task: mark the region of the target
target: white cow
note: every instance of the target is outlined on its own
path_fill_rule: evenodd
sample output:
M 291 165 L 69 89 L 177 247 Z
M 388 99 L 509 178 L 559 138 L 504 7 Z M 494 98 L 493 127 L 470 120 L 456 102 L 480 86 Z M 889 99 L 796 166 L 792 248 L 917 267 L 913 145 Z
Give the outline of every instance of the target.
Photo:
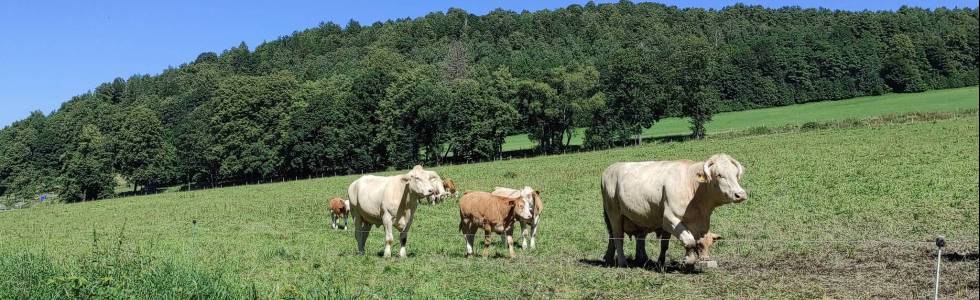
M 408 233 L 420 199 L 435 201 L 444 193 L 442 180 L 436 172 L 424 170 L 421 165 L 417 165 L 406 174 L 385 177 L 370 175 L 363 176 L 351 183 L 348 189 L 348 193 L 352 216 L 355 227 L 355 238 L 357 242 L 358 253 L 363 255 L 366 241 L 370 232 L 372 225 L 385 227 L 385 240 L 384 257 L 390 257 L 393 240 L 393 228 L 400 230 L 400 244 L 399 257 L 407 257 L 406 246 Z
M 661 249 L 658 261 L 663 266 L 670 235 L 677 237 L 685 246 L 685 264 L 691 265 L 697 261 L 698 241 L 708 233 L 711 213 L 718 206 L 729 203 L 739 203 L 747 199 L 747 193 L 738 183 L 745 170 L 738 161 L 725 154 L 716 154 L 702 162 L 688 160 L 672 161 L 625 162 L 612 164 L 603 172 L 601 184 L 605 222 L 610 237 L 604 259 L 609 264 L 613 264 L 614 250 L 617 266 L 624 266 L 626 262 L 623 246 L 624 234 L 636 235 L 636 259 L 644 263 L 647 259 L 645 249 L 645 236 L 651 232 L 657 233 L 661 240 Z
M 536 240 L 536 236 L 540 219 L 540 215 L 543 208 L 543 204 L 540 196 L 540 192 L 526 185 L 522 190 L 503 187 L 496 187 L 492 194 L 499 196 L 511 198 L 520 198 L 525 199 L 525 205 L 531 209 L 531 217 L 527 218 L 519 217 L 518 220 L 521 226 L 522 248 L 528 249 L 528 239 L 530 239 L 530 249 L 535 248 Z M 529 190 L 532 197 L 522 197 L 522 191 Z M 512 236 L 513 227 L 508 229 L 508 236 Z

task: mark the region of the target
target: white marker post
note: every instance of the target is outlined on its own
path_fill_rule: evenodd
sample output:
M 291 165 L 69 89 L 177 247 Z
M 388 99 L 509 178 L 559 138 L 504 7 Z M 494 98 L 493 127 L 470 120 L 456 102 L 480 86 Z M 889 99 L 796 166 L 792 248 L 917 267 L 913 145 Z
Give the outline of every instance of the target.
M 938 299 L 939 289 L 940 272 L 941 266 L 942 256 L 942 252 L 945 245 L 945 241 L 944 236 L 940 235 L 936 239 L 935 243 L 938 249 L 937 254 L 936 273 L 935 278 L 935 282 L 934 299 Z

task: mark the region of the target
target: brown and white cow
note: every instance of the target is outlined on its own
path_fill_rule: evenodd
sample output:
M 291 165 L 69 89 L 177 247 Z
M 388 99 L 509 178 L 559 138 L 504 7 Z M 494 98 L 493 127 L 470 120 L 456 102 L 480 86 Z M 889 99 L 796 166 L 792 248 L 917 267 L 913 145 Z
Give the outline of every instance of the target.
M 368 175 L 363 176 L 351 183 L 348 190 L 352 218 L 355 226 L 355 236 L 359 254 L 364 254 L 364 247 L 372 226 L 384 226 L 385 240 L 384 257 L 390 257 L 394 229 L 398 229 L 400 233 L 400 244 L 399 257 L 406 257 L 407 253 L 406 248 L 408 233 L 420 200 L 437 201 L 443 191 L 443 181 L 436 172 L 424 170 L 421 165 L 417 165 L 406 174 L 384 177 L 380 176 Z
M 646 262 L 645 239 L 648 233 L 655 232 L 662 241 L 658 262 L 663 265 L 671 234 L 681 240 L 686 250 L 684 263 L 690 265 L 698 260 L 699 241 L 709 232 L 711 212 L 719 206 L 730 203 L 739 203 L 747 200 L 747 193 L 738 182 L 744 172 L 743 166 L 731 156 L 724 154 L 714 154 L 705 161 L 680 160 L 674 161 L 623 162 L 611 165 L 603 173 L 601 183 L 604 219 L 610 237 L 604 258 L 607 263 L 623 266 L 627 263 L 623 249 L 624 234 L 636 235 L 636 259 L 642 262 Z
M 460 218 L 459 229 L 463 233 L 466 244 L 466 257 L 473 255 L 473 245 L 476 231 L 482 228 L 485 234 L 483 256 L 488 256 L 492 232 L 505 235 L 510 257 L 515 257 L 513 245 L 513 237 L 506 232 L 518 218 L 531 218 L 530 207 L 525 204 L 533 195 L 533 191 L 529 189 L 524 189 L 520 198 L 512 198 L 497 196 L 487 192 L 477 191 L 467 191 L 459 200 Z
M 346 229 L 347 225 L 347 221 L 350 210 L 350 205 L 349 201 L 343 199 L 338 197 L 334 197 L 329 202 L 331 214 L 332 228 L 335 229 Z M 343 224 L 338 226 L 338 218 L 343 220 Z
M 444 182 L 444 188 L 447 193 L 447 195 L 451 196 L 455 196 L 457 195 L 457 191 L 455 182 L 451 179 L 447 178 Z
M 532 201 L 524 203 L 531 208 L 532 217 L 527 219 L 523 218 L 519 218 L 518 220 L 521 226 L 521 247 L 527 249 L 528 247 L 528 239 L 530 239 L 530 249 L 534 249 L 536 245 L 536 235 L 539 227 L 540 215 L 543 209 L 543 204 L 540 196 L 540 192 L 525 185 L 524 189 L 531 189 L 533 192 L 532 197 Z M 495 190 L 491 193 L 494 195 L 512 198 L 521 197 L 521 190 L 502 187 L 495 187 Z M 508 229 L 508 235 L 512 236 L 513 227 Z

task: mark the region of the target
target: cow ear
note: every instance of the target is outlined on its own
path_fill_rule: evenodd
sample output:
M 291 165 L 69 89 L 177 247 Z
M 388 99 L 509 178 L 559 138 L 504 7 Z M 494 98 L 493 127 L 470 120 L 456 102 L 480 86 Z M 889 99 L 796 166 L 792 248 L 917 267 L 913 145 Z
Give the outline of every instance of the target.
M 410 179 L 410 175 L 402 175 L 400 179 L 403 183 L 407 183 Z
M 709 160 L 705 162 L 704 161 L 702 172 L 697 173 L 699 182 L 706 182 L 710 180 L 711 176 L 711 169 L 710 169 L 713 164 L 713 161 Z
M 737 178 L 740 179 L 744 173 L 744 168 L 742 164 L 736 160 L 734 159 L 732 159 L 732 161 L 737 168 L 738 169 Z
M 539 197 L 541 193 L 539 190 L 535 190 L 535 192 Z

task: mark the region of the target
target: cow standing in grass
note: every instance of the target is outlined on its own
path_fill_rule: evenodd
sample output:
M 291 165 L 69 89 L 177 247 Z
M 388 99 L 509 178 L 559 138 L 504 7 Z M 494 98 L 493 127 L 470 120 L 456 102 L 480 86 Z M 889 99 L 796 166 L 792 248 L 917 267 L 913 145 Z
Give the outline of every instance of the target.
M 604 259 L 607 263 L 626 266 L 623 242 L 625 234 L 636 235 L 636 260 L 646 262 L 645 239 L 648 233 L 655 232 L 661 240 L 661 247 L 658 261 L 663 267 L 670 236 L 679 238 L 685 247 L 685 264 L 691 265 L 697 261 L 700 246 L 710 227 L 710 215 L 716 207 L 729 203 L 739 203 L 747 200 L 747 193 L 738 182 L 744 172 L 743 166 L 731 156 L 724 154 L 715 154 L 705 161 L 693 161 L 687 160 L 671 161 L 624 162 L 611 165 L 603 172 L 601 184 L 604 218 L 609 238 Z
M 531 218 L 530 207 L 525 204 L 529 202 L 535 193 L 529 187 L 521 191 L 520 196 L 515 198 L 498 196 L 485 192 L 467 192 L 460 198 L 459 205 L 460 218 L 459 229 L 463 233 L 466 244 L 466 256 L 473 256 L 473 246 L 475 235 L 479 229 L 483 229 L 485 235 L 483 256 L 488 257 L 492 231 L 505 236 L 510 258 L 514 257 L 513 238 L 507 231 L 518 218 Z
M 331 214 L 332 228 L 335 229 L 346 229 L 347 225 L 348 215 L 350 211 L 350 205 L 349 201 L 342 199 L 338 197 L 334 197 L 329 202 Z M 343 224 L 339 226 L 337 220 L 339 219 L 343 220 Z
M 521 246 L 526 249 L 529 247 L 528 240 L 530 240 L 530 249 L 536 248 L 536 237 L 539 226 L 540 216 L 543 209 L 543 204 L 540 196 L 540 192 L 525 185 L 524 189 L 533 190 L 532 198 L 527 200 L 525 205 L 529 207 L 531 211 L 531 218 L 519 218 L 518 220 L 521 226 Z M 512 198 L 517 198 L 521 197 L 521 190 L 502 187 L 496 187 L 492 194 L 494 195 Z M 513 226 L 508 229 L 508 236 L 512 236 Z
M 384 257 L 390 257 L 394 229 L 400 230 L 400 244 L 399 257 L 406 257 L 407 253 L 406 247 L 408 235 L 419 201 L 423 199 L 430 201 L 437 201 L 444 193 L 442 180 L 436 172 L 424 170 L 421 165 L 417 165 L 406 174 L 385 177 L 370 175 L 363 176 L 351 183 L 348 189 L 348 193 L 355 230 L 355 235 L 359 254 L 364 254 L 365 244 L 371 229 L 372 225 L 384 227 L 385 237 Z

